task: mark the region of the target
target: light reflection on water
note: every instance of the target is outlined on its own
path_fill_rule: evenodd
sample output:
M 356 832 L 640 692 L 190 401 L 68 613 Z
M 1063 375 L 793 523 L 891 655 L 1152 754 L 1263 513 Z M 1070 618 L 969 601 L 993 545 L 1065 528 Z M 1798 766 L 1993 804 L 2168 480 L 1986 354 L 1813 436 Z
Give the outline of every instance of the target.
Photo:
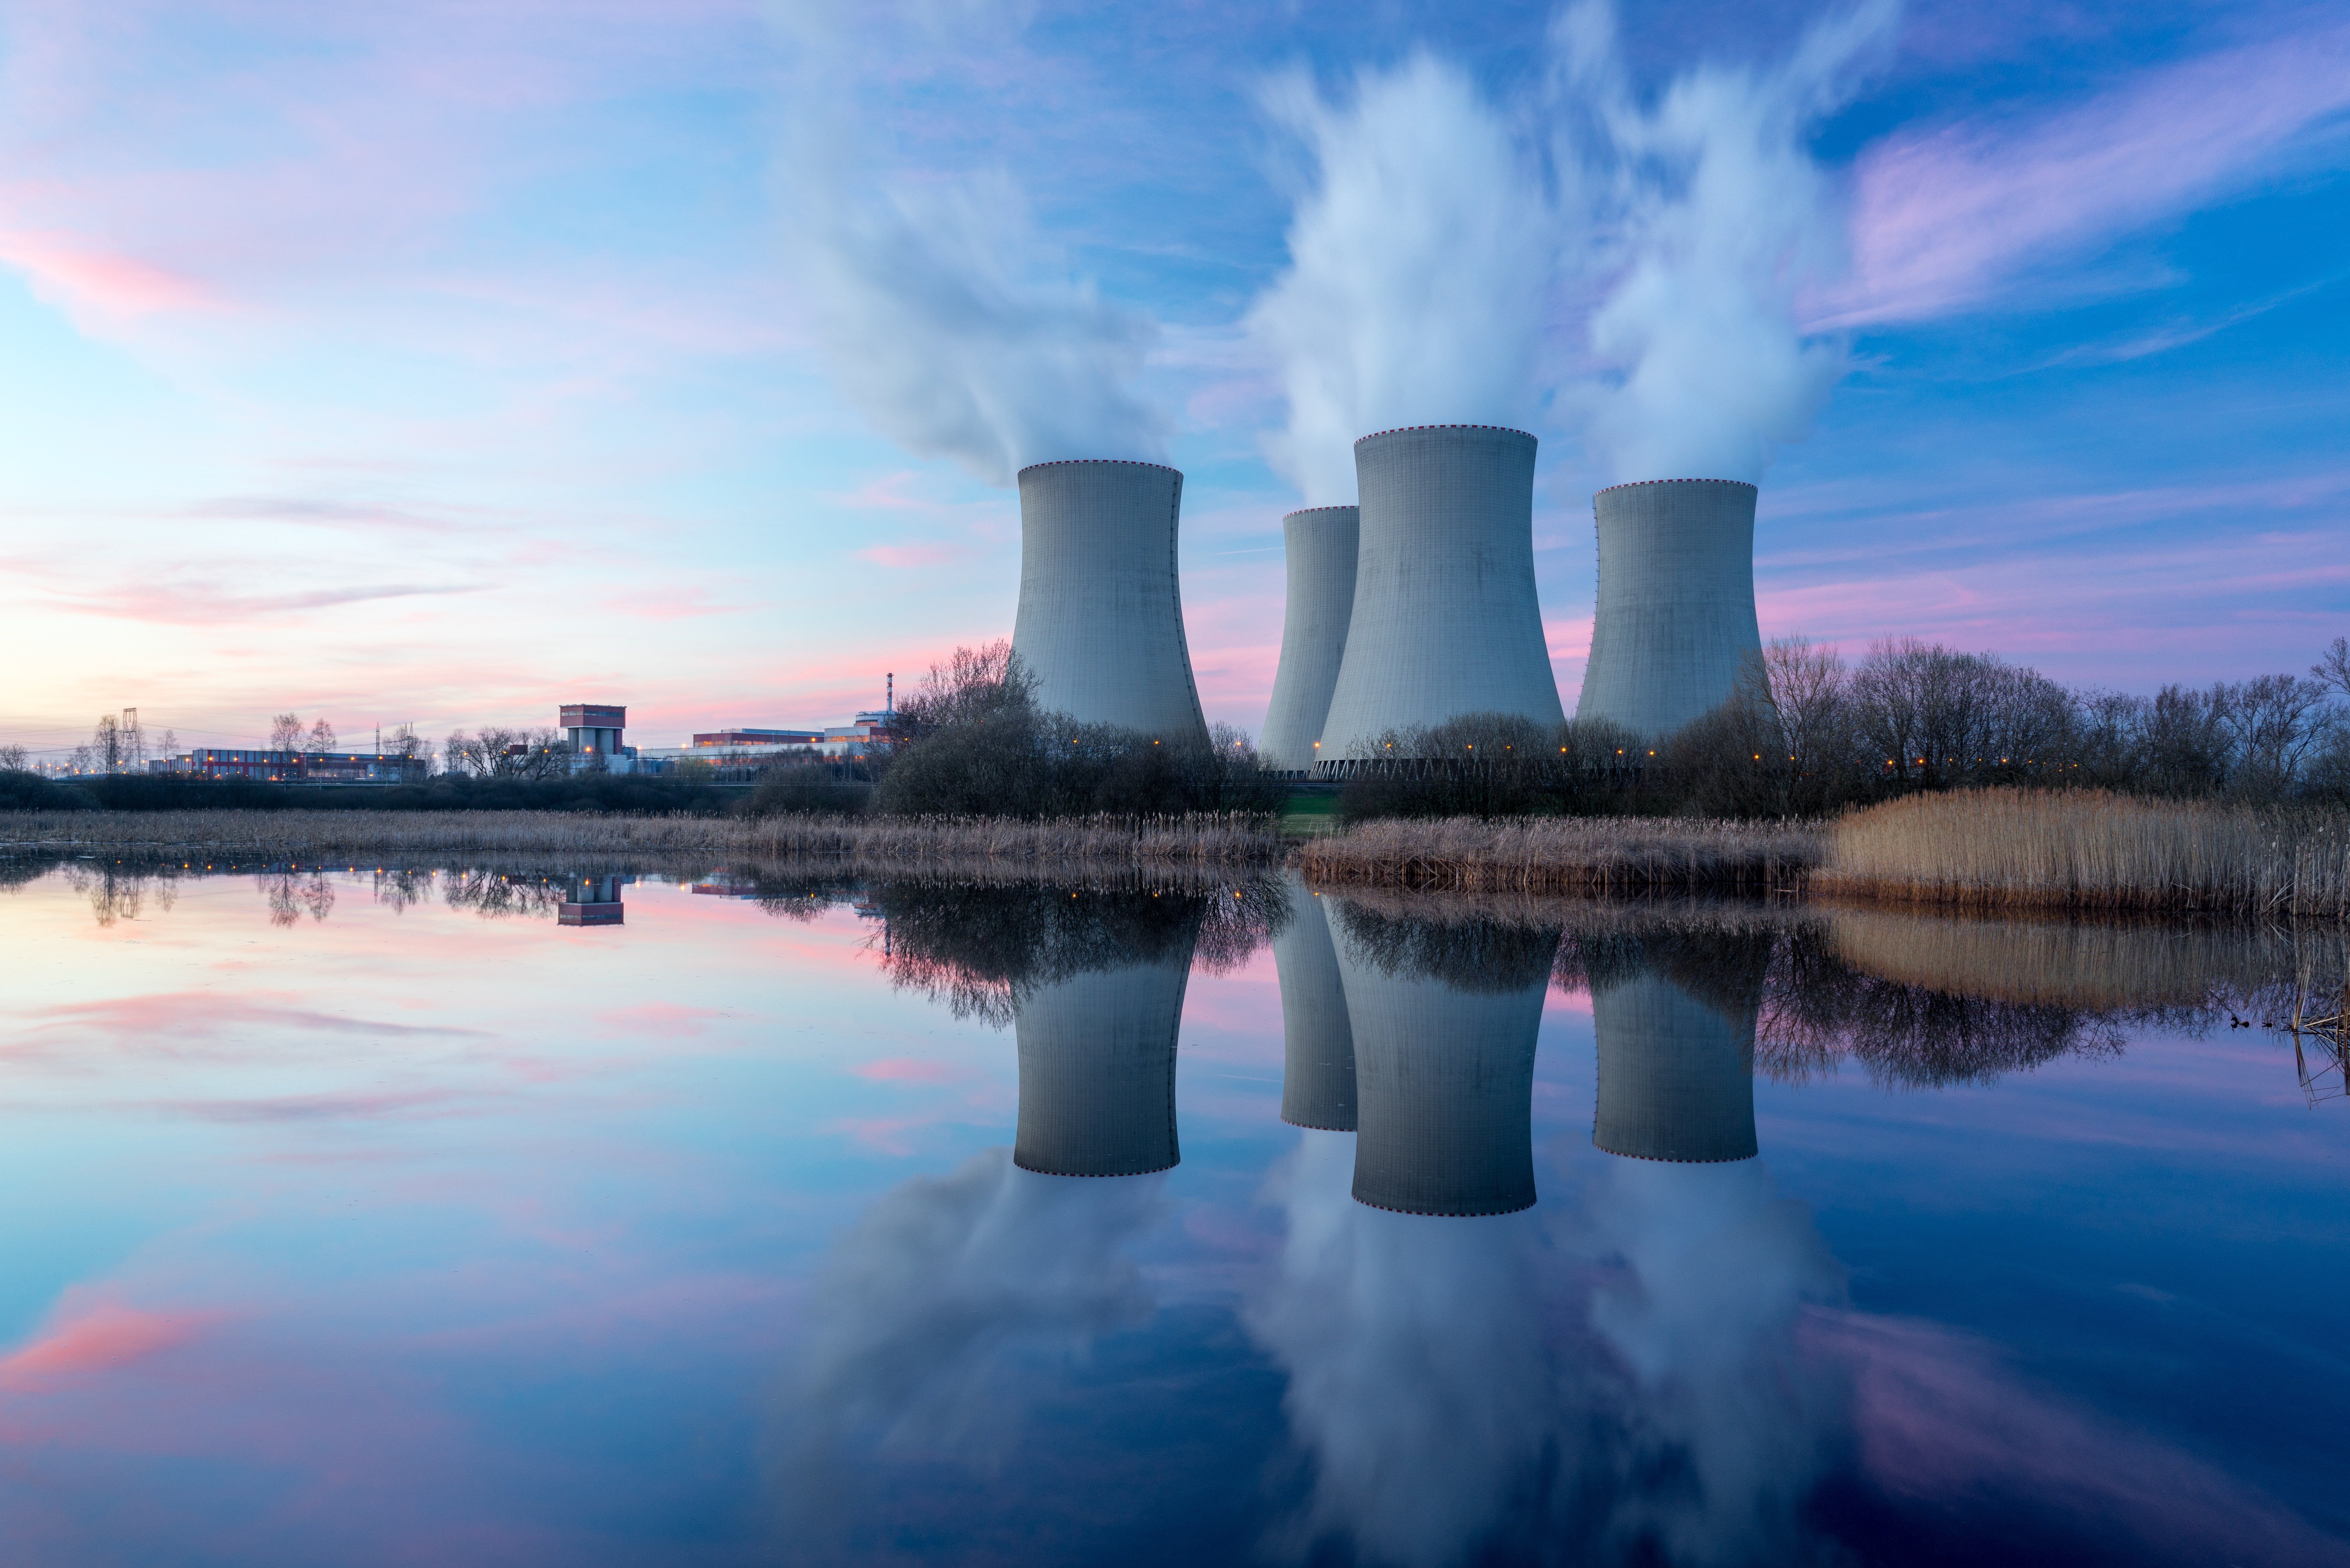
M 2344 1126 L 2323 1045 L 2232 1024 L 2282 1016 L 2294 987 L 2340 983 L 2338 935 L 1986 922 L 1885 914 L 1316 898 L 1281 880 L 1121 889 L 880 885 L 720 872 L 74 866 L 0 873 L 9 1006 L 1 1040 L 0 1559 L 12 1563 L 1461 1562 L 2344 1562 L 2350 1518 L 2332 1481 L 2343 1397 Z

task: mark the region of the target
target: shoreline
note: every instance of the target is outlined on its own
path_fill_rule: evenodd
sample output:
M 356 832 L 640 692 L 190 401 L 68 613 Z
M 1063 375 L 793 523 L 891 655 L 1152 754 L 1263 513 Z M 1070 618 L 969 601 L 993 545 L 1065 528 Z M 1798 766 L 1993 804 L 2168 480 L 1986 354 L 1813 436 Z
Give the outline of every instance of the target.
M 1241 815 L 1083 819 L 624 816 L 548 812 L 244 811 L 0 813 L 0 858 L 192 865 L 195 860 L 267 866 L 412 862 L 453 856 L 546 868 L 752 865 L 823 875 L 1087 880 L 1129 874 L 1295 872 L 1312 887 L 1337 892 L 1618 898 L 1676 894 L 1991 915 L 2185 916 L 2350 919 L 2350 817 L 2329 812 L 2140 800 L 2090 792 L 1975 791 L 1909 797 L 1830 821 L 1776 823 L 1673 818 L 1392 819 L 1302 840 L 1284 836 L 1278 819 Z

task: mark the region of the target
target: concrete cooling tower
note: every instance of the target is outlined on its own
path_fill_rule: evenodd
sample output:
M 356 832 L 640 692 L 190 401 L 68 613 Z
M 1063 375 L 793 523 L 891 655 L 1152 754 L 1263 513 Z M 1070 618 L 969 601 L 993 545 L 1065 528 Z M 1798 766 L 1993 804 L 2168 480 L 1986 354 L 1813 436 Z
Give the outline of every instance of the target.
M 1758 1152 L 1753 1113 L 1752 1063 L 1760 997 L 1727 1014 L 1652 971 L 1592 990 L 1593 1012 L 1597 1047 L 1597 1097 L 1593 1142 L 1602 1150 L 1620 1156 L 1674 1162 L 1725 1162 L 1753 1158 Z
M 1359 537 L 1359 507 L 1330 506 L 1296 511 L 1283 519 L 1286 549 L 1287 597 L 1280 658 L 1268 713 L 1258 748 L 1265 766 L 1302 773 L 1313 767 L 1345 649 L 1355 595 Z
M 1174 1078 L 1180 1014 L 1191 955 L 1189 942 L 1159 961 L 1080 975 L 1040 988 L 1017 1003 L 1014 1019 L 1019 1064 L 1019 1097 L 1014 1161 L 1020 1168 L 1055 1176 L 1126 1177 L 1168 1168 L 1179 1163 Z
M 1281 994 L 1284 1043 L 1282 1118 L 1290 1125 L 1315 1129 L 1352 1132 L 1357 1128 L 1355 1049 L 1347 1002 L 1324 905 L 1294 872 L 1287 874 L 1290 920 L 1272 940 Z
M 1322 772 L 1341 774 L 1345 760 L 1368 755 L 1368 742 L 1388 728 L 1435 724 L 1464 712 L 1494 710 L 1555 725 L 1564 716 L 1542 627 L 1532 560 L 1531 510 L 1536 438 L 1498 427 L 1456 425 L 1410 428 L 1368 435 L 1357 442 L 1360 542 L 1352 610 L 1341 666 L 1323 727 Z
M 1594 499 L 1597 543 L 1596 608 L 1590 652 L 1576 718 L 1612 720 L 1645 735 L 1669 734 L 1722 701 L 1732 693 L 1743 659 L 1761 650 L 1752 570 L 1757 487 L 1731 480 L 1673 480 L 1627 483 L 1602 491 Z
M 1457 1217 L 1506 1214 L 1535 1203 L 1530 1120 L 1534 1069 L 1547 972 L 1509 991 L 1466 991 L 1437 979 L 1392 974 L 1360 959 L 1341 940 L 1336 957 L 1356 1048 L 1357 1137 L 1353 1196 L 1370 1207 L 1412 1214 Z
M 1170 742 L 1205 742 L 1207 732 L 1188 657 L 1178 582 L 1177 542 L 1182 475 L 1173 469 L 1138 461 L 1087 460 L 1035 464 L 1018 473 L 1023 524 L 1022 577 L 1013 644 L 1036 679 L 1039 705 L 1087 722 L 1122 725 Z

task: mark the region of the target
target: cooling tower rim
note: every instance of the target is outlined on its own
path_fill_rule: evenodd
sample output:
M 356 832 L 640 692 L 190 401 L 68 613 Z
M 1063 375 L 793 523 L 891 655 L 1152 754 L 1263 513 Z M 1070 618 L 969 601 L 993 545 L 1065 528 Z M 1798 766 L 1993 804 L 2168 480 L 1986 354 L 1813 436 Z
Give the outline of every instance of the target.
M 1173 1168 L 1180 1164 L 1180 1158 L 1164 1165 L 1134 1171 L 1110 1172 L 1076 1172 L 1055 1170 L 1024 1163 L 1015 1155 L 1012 1162 L 1016 1168 L 1035 1174 L 1079 1179 L 1118 1179 L 1129 1177 L 1156 1174 Z
M 1524 1211 L 1536 1206 L 1538 1199 L 1530 1199 L 1505 1209 L 1481 1210 L 1471 1212 L 1461 1212 L 1423 1209 L 1406 1209 L 1373 1201 L 1355 1194 L 1352 1200 L 1365 1207 L 1387 1212 L 1437 1219 L 1468 1219 L 1499 1217 Z
M 1318 1122 L 1300 1121 L 1284 1115 L 1281 1119 L 1284 1124 L 1303 1129 L 1340 1133 L 1356 1133 L 1359 1129 L 1354 1126 L 1340 1127 L 1326 1125 Z
M 1645 1154 L 1613 1148 L 1600 1143 L 1594 1137 L 1594 1147 L 1616 1158 L 1636 1159 L 1657 1164 L 1711 1165 L 1741 1163 L 1746 1160 L 1760 1158 L 1758 1154 L 1714 1158 Z
M 1724 479 L 1704 478 L 1679 478 L 1627 482 L 1605 488 L 1594 493 L 1596 497 L 1620 490 L 1657 485 L 1694 484 L 1716 484 L 1732 486 L 1755 491 L 1759 495 L 1759 487 L 1752 483 Z
M 1282 519 L 1285 523 L 1295 518 L 1310 516 L 1325 513 L 1360 512 L 1359 504 L 1347 504 L 1302 508 L 1286 513 Z
M 1155 469 L 1181 476 L 1181 471 L 1166 464 L 1139 460 L 1093 458 L 1078 458 L 1049 461 L 1027 465 L 1017 471 L 1017 477 L 1023 477 L 1030 472 L 1055 467 L 1085 464 L 1099 464 Z
M 1519 436 L 1538 444 L 1539 438 L 1530 432 L 1512 427 L 1489 424 L 1460 423 L 1443 423 L 1394 428 L 1370 433 L 1357 439 L 1354 445 L 1357 447 L 1368 441 L 1393 435 L 1431 431 L 1490 431 Z

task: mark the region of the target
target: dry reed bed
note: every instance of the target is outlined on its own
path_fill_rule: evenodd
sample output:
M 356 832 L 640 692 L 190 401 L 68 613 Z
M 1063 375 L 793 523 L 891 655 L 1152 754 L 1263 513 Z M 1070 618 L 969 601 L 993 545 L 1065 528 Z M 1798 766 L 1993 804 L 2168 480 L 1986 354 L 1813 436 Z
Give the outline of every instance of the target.
M 1908 797 L 1847 816 L 1830 828 L 1825 859 L 1809 885 L 1814 893 L 1992 911 L 2037 909 L 2199 911 L 2239 915 L 2338 918 L 2350 913 L 2350 820 L 2337 814 L 2144 800 L 2100 792 L 1983 790 Z
M 1309 882 L 1325 885 L 1523 893 L 1615 893 L 1675 889 L 1753 892 L 1793 888 L 1820 858 L 1823 835 L 1818 826 L 1699 820 L 1555 817 L 1489 822 L 1472 818 L 1370 822 L 1339 836 L 1312 840 L 1295 852 L 1295 862 Z
M 153 813 L 0 813 L 0 848 L 23 853 L 291 862 L 364 858 L 370 862 L 459 855 L 574 865 L 674 861 L 821 861 L 838 866 L 927 874 L 989 865 L 1064 865 L 1092 869 L 1177 866 L 1258 867 L 1278 862 L 1283 846 L 1267 821 L 1237 815 L 1137 819 L 1103 817 L 1034 823 L 1004 819 L 864 819 L 839 817 L 612 816 L 539 812 L 193 811 Z

